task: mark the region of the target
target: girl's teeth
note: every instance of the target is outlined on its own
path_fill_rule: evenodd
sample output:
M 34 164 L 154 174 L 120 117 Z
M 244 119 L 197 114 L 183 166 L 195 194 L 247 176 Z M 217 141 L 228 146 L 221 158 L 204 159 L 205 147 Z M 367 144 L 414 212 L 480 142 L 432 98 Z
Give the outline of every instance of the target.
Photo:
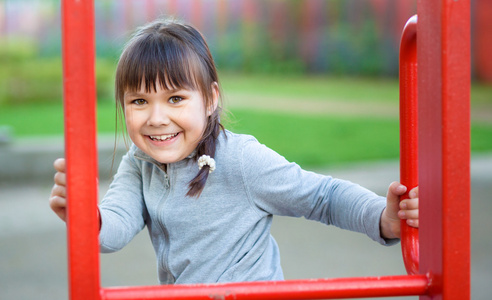
M 165 135 L 155 136 L 151 136 L 149 137 L 153 140 L 164 141 L 172 138 L 176 136 L 178 134 L 173 134 L 169 135 Z

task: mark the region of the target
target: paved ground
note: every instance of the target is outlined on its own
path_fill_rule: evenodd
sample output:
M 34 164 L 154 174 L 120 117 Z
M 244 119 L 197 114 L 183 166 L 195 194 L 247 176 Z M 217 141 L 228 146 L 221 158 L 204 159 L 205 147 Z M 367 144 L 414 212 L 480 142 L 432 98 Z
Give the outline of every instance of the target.
M 0 175 L 0 299 L 67 299 L 66 234 L 64 224 L 50 211 L 47 201 L 51 186 L 51 160 L 62 152 L 59 145 L 56 149 L 46 150 L 42 156 L 43 166 L 34 166 L 36 160 L 28 162 L 40 177 L 45 172 L 42 180 L 31 178 L 27 180 L 22 177 Z M 303 278 L 365 276 L 404 274 L 399 246 L 381 247 L 363 236 L 299 219 L 276 218 L 272 231 L 280 246 L 285 275 L 288 279 Z M 472 299 L 489 299 L 492 292 L 492 237 L 490 233 L 492 222 L 490 215 L 492 209 L 492 155 L 474 156 L 472 165 Z M 103 286 L 128 285 L 153 285 L 157 283 L 155 257 L 146 232 L 139 235 L 124 249 L 118 253 L 101 255 L 101 279 Z M 385 193 L 388 183 L 398 178 L 398 166 L 395 161 L 361 164 L 319 171 L 357 182 L 379 193 Z M 16 157 L 1 154 L 7 151 L 0 148 L 0 173 L 12 173 Z M 99 155 L 106 166 L 111 159 L 112 145 L 107 145 L 108 150 Z M 109 183 L 103 179 L 108 178 L 108 174 L 101 174 L 101 194 Z M 416 299 L 415 296 L 403 299 Z M 18 146 L 17 150 L 26 148 Z

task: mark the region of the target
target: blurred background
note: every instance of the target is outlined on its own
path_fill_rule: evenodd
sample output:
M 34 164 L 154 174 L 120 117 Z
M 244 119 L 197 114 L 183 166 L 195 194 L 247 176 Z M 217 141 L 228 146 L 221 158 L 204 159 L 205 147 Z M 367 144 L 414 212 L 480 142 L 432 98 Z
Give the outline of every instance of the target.
M 159 17 L 173 17 L 192 23 L 206 37 L 219 70 L 227 114 L 224 119 L 227 129 L 256 136 L 260 141 L 304 168 L 352 180 L 383 194 L 391 181 L 398 179 L 399 134 L 398 121 L 398 56 L 400 36 L 405 23 L 417 10 L 416 0 L 179 0 L 99 0 L 95 2 L 98 146 L 99 150 L 101 194 L 105 189 L 125 147 L 120 132 L 124 129 L 116 118 L 113 85 L 115 67 L 122 47 L 135 28 Z M 49 209 L 47 202 L 52 183 L 54 158 L 63 156 L 63 120 L 60 0 L 0 0 L 0 299 L 67 299 L 66 240 L 64 226 Z M 472 126 L 472 279 L 473 299 L 485 299 L 492 291 L 488 286 L 492 278 L 492 239 L 486 230 L 492 226 L 488 213 L 492 210 L 490 195 L 492 183 L 492 49 L 492 0 L 472 0 L 472 85 L 471 104 Z M 272 228 L 281 248 L 287 278 L 304 278 L 404 274 L 399 247 L 383 248 L 356 235 L 297 220 L 279 218 Z M 102 256 L 102 285 L 156 284 L 155 257 L 145 232 L 120 253 Z

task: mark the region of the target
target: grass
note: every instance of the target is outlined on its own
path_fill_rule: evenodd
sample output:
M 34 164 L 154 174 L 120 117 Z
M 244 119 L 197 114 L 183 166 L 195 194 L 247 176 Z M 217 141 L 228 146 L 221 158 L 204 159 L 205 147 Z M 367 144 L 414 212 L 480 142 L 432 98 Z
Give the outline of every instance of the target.
M 336 100 L 359 102 L 393 102 L 398 101 L 399 93 L 398 80 L 389 78 L 370 78 L 348 77 L 336 77 L 325 75 L 318 75 L 304 76 L 294 75 L 290 76 L 268 75 L 262 75 L 246 76 L 241 74 L 227 73 L 221 75 L 222 83 L 226 95 L 232 94 L 249 94 L 253 96 L 264 96 L 297 98 L 301 101 L 305 99 L 322 101 L 328 98 Z
M 0 126 L 5 125 L 9 126 L 12 130 L 15 137 L 24 137 L 50 135 L 63 135 L 64 129 L 63 116 L 63 106 L 60 100 L 60 103 L 40 103 L 16 106 L 0 106 Z M 98 132 L 103 133 L 114 132 L 115 128 L 115 110 L 114 105 L 107 102 L 98 105 L 97 110 L 98 120 L 97 118 Z
M 398 130 L 398 122 L 389 120 L 359 119 L 353 118 L 327 117 L 287 114 L 270 113 L 247 110 L 234 111 L 234 123 L 229 126 L 235 132 L 251 134 L 261 142 L 284 156 L 289 160 L 304 166 L 312 166 L 329 165 L 352 161 L 361 161 L 397 158 L 399 154 Z
M 371 117 L 363 118 L 340 115 L 330 116 L 302 114 L 294 112 L 263 112 L 260 106 L 251 108 L 237 108 L 232 110 L 232 120 L 226 123 L 226 127 L 236 132 L 254 135 L 260 141 L 287 158 L 304 166 L 321 166 L 353 161 L 388 159 L 396 159 L 399 154 L 398 137 L 399 139 L 398 119 Z M 397 101 L 397 82 L 393 80 L 371 79 L 350 79 L 337 78 L 328 80 L 324 77 L 301 78 L 291 77 L 242 77 L 238 75 L 224 76 L 224 90 L 231 98 L 235 95 L 248 95 L 252 98 L 259 94 L 265 97 L 286 98 L 304 100 L 329 101 L 333 98 L 339 101 L 353 101 L 373 103 L 379 101 Z M 0 126 L 7 125 L 12 128 L 16 137 L 63 135 L 63 111 L 61 100 L 59 103 L 10 106 L 0 106 Z M 492 123 L 472 123 L 472 151 L 479 152 L 492 151 Z M 98 132 L 103 133 L 115 133 L 115 107 L 112 101 L 104 100 L 98 104 Z M 478 98 L 477 102 L 480 107 L 490 107 L 491 87 L 481 86 L 471 95 Z M 377 92 L 382 96 L 377 98 Z

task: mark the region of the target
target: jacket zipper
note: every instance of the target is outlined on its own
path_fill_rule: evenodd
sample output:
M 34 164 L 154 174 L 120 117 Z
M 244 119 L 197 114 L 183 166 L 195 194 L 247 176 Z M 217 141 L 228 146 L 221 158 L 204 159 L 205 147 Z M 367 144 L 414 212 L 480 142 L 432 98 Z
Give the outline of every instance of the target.
M 156 222 L 159 226 L 163 234 L 164 240 L 164 247 L 162 253 L 162 258 L 159 264 L 162 269 L 168 274 L 168 283 L 174 283 L 175 281 L 174 275 L 173 275 L 168 266 L 169 246 L 169 234 L 164 223 L 164 219 L 162 215 L 164 211 L 163 207 L 166 203 L 166 200 L 169 195 L 170 191 L 170 178 L 168 174 L 170 168 L 170 164 L 167 164 L 166 170 L 162 165 L 155 162 L 144 157 L 139 156 L 135 156 L 136 158 L 150 163 L 156 166 L 163 171 L 165 178 L 166 195 L 164 195 L 157 208 L 156 217 Z
M 167 191 L 161 203 L 159 203 L 156 214 L 158 219 L 156 220 L 160 227 L 164 237 L 164 245 L 162 255 L 161 263 L 161 267 L 168 275 L 168 279 L 172 285 L 175 281 L 174 276 L 170 270 L 168 262 L 169 258 L 169 246 L 170 248 L 169 234 L 166 227 L 164 223 L 164 216 L 163 218 L 164 211 L 164 207 L 167 201 L 170 191 L 170 181 L 169 176 L 165 173 L 165 179 Z M 169 170 L 169 164 L 168 166 L 168 172 Z

